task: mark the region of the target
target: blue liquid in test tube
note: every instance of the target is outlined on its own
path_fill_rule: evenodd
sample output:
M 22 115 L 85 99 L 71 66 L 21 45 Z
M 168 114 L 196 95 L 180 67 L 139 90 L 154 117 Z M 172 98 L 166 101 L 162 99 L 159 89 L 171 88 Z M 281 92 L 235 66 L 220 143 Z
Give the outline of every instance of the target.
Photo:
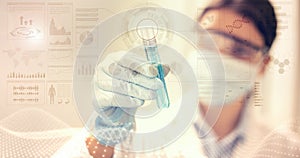
M 153 38 L 148 40 L 143 40 L 144 44 L 144 48 L 146 53 L 147 59 L 149 61 L 152 63 L 157 65 L 158 73 L 157 79 L 158 77 L 162 82 L 164 87 L 158 90 L 157 91 L 157 98 L 156 103 L 157 101 L 157 105 L 160 109 L 164 108 L 168 108 L 170 104 L 169 98 L 168 94 L 164 77 L 164 72 L 163 67 L 160 62 L 160 57 L 158 53 L 158 50 L 156 40 L 157 39 Z

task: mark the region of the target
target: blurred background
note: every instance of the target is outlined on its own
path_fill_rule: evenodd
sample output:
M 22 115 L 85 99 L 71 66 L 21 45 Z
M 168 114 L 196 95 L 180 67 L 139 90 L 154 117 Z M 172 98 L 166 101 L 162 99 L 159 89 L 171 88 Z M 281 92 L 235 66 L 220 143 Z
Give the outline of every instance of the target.
M 96 42 L 102 39 L 89 33 L 96 24 L 120 12 L 139 7 L 150 6 L 155 6 L 172 9 L 194 19 L 199 15 L 205 6 L 211 0 L 176 0 L 137 0 L 125 1 L 117 0 L 77 0 L 71 1 L 63 0 L 0 0 L 0 7 L 0 88 L 0 121 L 22 109 L 35 108 L 48 112 L 71 127 L 82 127 L 82 123 L 78 114 L 73 97 L 72 84 L 72 77 L 74 73 L 83 78 L 90 78 L 94 72 L 89 62 L 90 57 L 82 58 L 78 67 L 73 67 L 79 47 L 86 47 L 97 48 Z M 297 131 L 300 124 L 300 101 L 300 83 L 299 26 L 299 15 L 300 9 L 298 0 L 272 0 L 279 23 L 277 39 L 271 50 L 272 60 L 264 80 L 255 84 L 260 91 L 255 94 L 258 98 L 255 107 L 262 122 L 275 128 L 285 123 L 294 123 L 293 130 Z M 123 44 L 128 43 L 128 39 L 124 39 Z

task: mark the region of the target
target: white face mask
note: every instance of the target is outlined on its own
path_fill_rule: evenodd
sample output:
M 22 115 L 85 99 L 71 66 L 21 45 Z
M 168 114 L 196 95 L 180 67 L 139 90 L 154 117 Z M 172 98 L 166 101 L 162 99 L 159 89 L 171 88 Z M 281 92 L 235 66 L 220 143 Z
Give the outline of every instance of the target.
M 220 106 L 227 105 L 235 101 L 239 98 L 246 95 L 252 88 L 256 77 L 259 64 L 255 66 L 245 62 L 239 60 L 227 55 L 221 55 L 223 54 L 209 56 L 209 57 L 201 55 L 203 52 L 196 51 L 191 53 L 188 57 L 188 61 L 191 65 L 197 77 L 198 85 L 199 99 L 201 103 L 205 105 L 216 106 Z M 208 54 L 211 53 L 217 53 L 213 52 L 204 52 Z M 208 64 L 209 62 L 214 64 Z M 211 65 L 210 69 L 208 65 Z M 216 76 L 213 79 L 212 76 Z M 210 73 L 214 73 L 213 75 Z

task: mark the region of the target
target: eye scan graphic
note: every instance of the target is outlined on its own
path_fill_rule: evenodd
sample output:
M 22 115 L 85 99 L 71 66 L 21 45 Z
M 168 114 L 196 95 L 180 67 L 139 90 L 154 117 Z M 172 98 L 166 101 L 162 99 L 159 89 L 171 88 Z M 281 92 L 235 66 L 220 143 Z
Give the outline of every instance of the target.
M 300 157 L 300 35 L 300 2 L 296 0 L 129 0 L 0 0 L 0 7 L 0 158 L 295 158 Z

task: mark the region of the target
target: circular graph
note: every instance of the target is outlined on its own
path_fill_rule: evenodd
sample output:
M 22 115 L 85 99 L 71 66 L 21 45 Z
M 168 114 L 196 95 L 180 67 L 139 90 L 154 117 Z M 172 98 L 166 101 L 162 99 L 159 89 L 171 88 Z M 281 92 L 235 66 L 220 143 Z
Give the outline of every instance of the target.
M 207 60 L 207 64 L 210 69 L 212 79 L 218 79 L 218 91 L 212 94 L 213 97 L 219 96 L 218 100 L 211 100 L 211 104 L 215 104 L 221 100 L 224 100 L 225 94 L 225 77 L 223 65 L 218 53 L 210 54 L 200 52 L 206 52 L 199 45 L 199 41 L 214 47 L 214 43 L 206 31 L 201 28 L 196 21 L 176 11 L 163 8 L 151 7 L 144 7 L 131 10 L 117 14 L 99 24 L 91 33 L 98 32 L 95 34 L 101 37 L 97 44 L 99 48 L 92 50 L 90 49 L 80 48 L 75 64 L 75 68 L 79 65 L 78 61 L 82 58 L 86 58 L 86 53 L 91 56 L 90 63 L 94 63 L 94 68 L 98 63 L 99 59 L 108 57 L 104 53 L 108 46 L 118 38 L 127 37 L 127 46 L 132 49 L 126 50 L 128 54 L 135 52 L 142 54 L 147 62 L 145 54 L 141 51 L 144 46 L 143 39 L 156 38 L 158 50 L 162 63 L 173 65 L 177 62 L 176 66 L 180 67 L 181 72 L 173 71 L 176 77 L 176 81 L 167 81 L 166 84 L 172 85 L 172 82 L 180 86 L 179 91 L 180 94 L 178 103 L 172 102 L 169 108 L 163 109 L 150 109 L 145 108 L 137 111 L 136 119 L 144 119 L 147 123 L 140 124 L 140 126 L 153 126 L 152 130 L 149 129 L 141 131 L 137 130 L 124 130 L 124 128 L 120 128 L 119 132 L 112 131 L 108 128 L 104 130 L 109 139 L 113 139 L 111 132 L 119 135 L 115 137 L 122 137 L 128 134 L 129 141 L 120 142 L 120 145 L 115 146 L 115 149 L 124 150 L 132 152 L 141 152 L 157 150 L 170 144 L 178 139 L 192 124 L 198 111 L 198 85 L 197 78 L 190 64 L 180 51 L 167 44 L 173 38 L 169 38 L 172 34 L 180 37 L 185 40 L 198 51 L 200 56 L 205 59 L 209 59 L 214 58 L 214 60 Z M 83 79 L 74 74 L 73 79 L 74 96 L 79 114 L 86 128 L 97 138 L 97 134 L 99 130 L 95 129 L 95 122 L 97 115 L 93 107 L 92 102 L 93 97 L 92 93 L 93 89 L 91 85 L 92 81 L 92 77 Z M 167 122 L 159 127 L 149 121 L 154 117 L 161 114 L 168 116 L 166 120 L 162 119 L 157 121 Z M 114 58 L 113 60 L 120 62 L 125 58 Z M 216 53 L 218 48 L 213 48 Z M 208 115 L 211 109 L 208 109 Z M 172 110 L 174 112 L 169 115 Z
M 88 31 L 83 32 L 81 33 L 79 39 L 80 37 L 80 42 L 84 44 L 84 45 L 88 45 L 92 43 L 94 40 L 93 34 Z

